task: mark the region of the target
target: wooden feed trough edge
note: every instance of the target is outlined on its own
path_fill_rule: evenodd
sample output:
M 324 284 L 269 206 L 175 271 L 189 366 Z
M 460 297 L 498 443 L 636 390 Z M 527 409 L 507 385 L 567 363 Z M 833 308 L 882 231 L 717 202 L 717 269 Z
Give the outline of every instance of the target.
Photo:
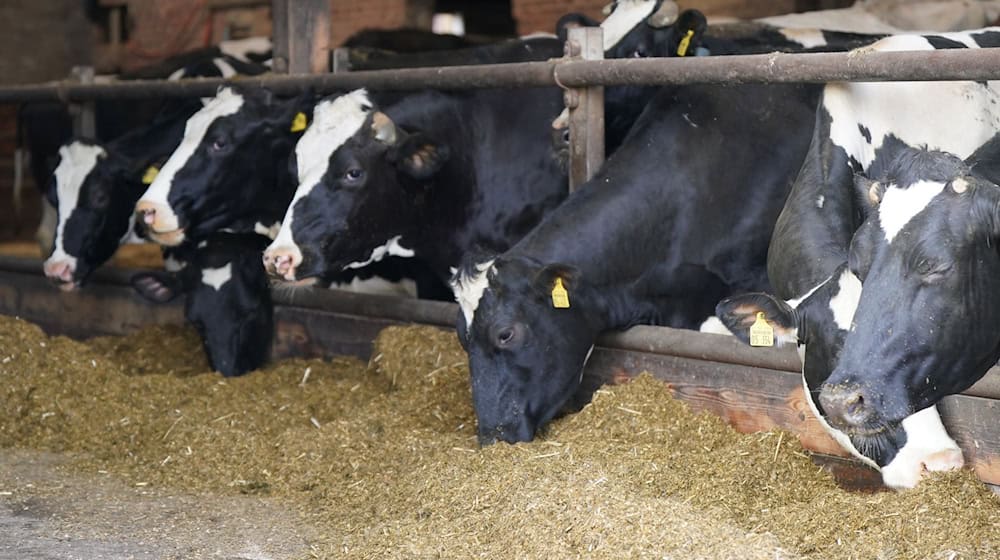
M 602 336 L 587 366 L 585 388 L 591 390 L 604 383 L 621 382 L 646 370 L 668 384 L 676 397 L 685 401 L 696 411 L 709 411 L 722 417 L 742 433 L 781 428 L 794 433 L 806 448 L 816 452 L 816 461 L 831 469 L 844 486 L 871 489 L 881 486 L 879 474 L 852 459 L 828 436 L 812 414 L 805 399 L 797 354 L 792 348 L 772 349 L 751 348 L 730 337 L 662 327 L 639 326 L 627 331 Z M 145 325 L 183 322 L 182 304 L 152 305 L 134 293 L 127 280 L 135 270 L 109 268 L 98 271 L 84 290 L 63 294 L 45 280 L 40 259 L 0 256 L 0 313 L 17 316 L 40 325 L 49 333 L 81 338 L 105 334 L 126 335 Z M 459 310 L 456 304 L 357 294 L 333 290 L 280 290 L 274 290 L 276 327 L 273 357 L 328 357 L 342 353 L 368 359 L 372 342 L 380 330 L 392 324 L 414 323 L 453 328 Z M 939 406 L 944 423 L 963 450 L 965 458 L 984 482 L 1000 486 L 1000 369 L 994 367 L 985 378 L 963 394 L 946 397 Z

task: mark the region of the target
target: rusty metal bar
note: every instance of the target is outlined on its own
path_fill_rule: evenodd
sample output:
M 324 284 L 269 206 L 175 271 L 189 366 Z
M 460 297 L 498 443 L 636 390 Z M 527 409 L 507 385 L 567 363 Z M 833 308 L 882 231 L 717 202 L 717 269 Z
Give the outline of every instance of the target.
M 266 76 L 233 80 L 199 79 L 170 82 L 155 80 L 86 85 L 63 82 L 0 87 L 0 102 L 51 100 L 72 101 L 93 99 L 212 96 L 220 84 L 238 83 L 269 88 L 277 93 L 294 94 L 310 89 L 323 92 L 364 87 L 377 90 L 509 88 L 554 86 L 557 80 L 566 87 L 648 84 L 720 83 L 729 84 L 780 82 L 875 81 L 896 81 L 987 80 L 1000 79 L 1000 49 L 987 48 L 905 52 L 874 52 L 861 50 L 844 53 L 769 54 L 682 58 L 669 58 L 587 61 L 551 61 L 470 66 L 384 70 L 302 76 Z
M 571 192 L 591 178 L 603 163 L 605 156 L 604 95 L 603 86 L 591 86 L 565 90 L 564 94 L 566 106 L 569 110 L 569 188 Z M 566 47 L 566 56 L 581 60 L 603 60 L 603 30 L 599 27 L 580 27 L 570 29 Z

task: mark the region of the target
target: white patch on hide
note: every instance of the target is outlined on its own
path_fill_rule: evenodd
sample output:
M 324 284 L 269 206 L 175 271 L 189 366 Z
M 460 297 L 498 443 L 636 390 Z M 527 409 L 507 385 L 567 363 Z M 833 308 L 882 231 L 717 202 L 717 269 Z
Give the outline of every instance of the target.
M 889 464 L 882 468 L 883 481 L 887 486 L 895 488 L 914 488 L 920 480 L 925 469 L 929 471 L 940 471 L 962 468 L 964 461 L 961 450 L 954 440 L 950 437 L 942 423 L 936 406 L 931 406 L 909 416 L 902 421 L 902 426 L 906 434 L 906 442 Z
M 945 184 L 936 182 L 920 181 L 905 188 L 891 186 L 887 189 L 878 208 L 878 216 L 880 225 L 885 235 L 886 241 L 890 243 L 902 228 L 914 217 L 927 207 L 936 196 L 943 192 Z
M 822 30 L 813 28 L 780 28 L 779 31 L 787 40 L 798 43 L 803 47 L 807 49 L 826 46 L 827 42 Z
M 707 318 L 699 327 L 699 332 L 732 336 L 733 334 L 718 317 L 713 315 Z
M 837 327 L 845 331 L 851 330 L 853 318 L 858 306 L 862 289 L 861 281 L 846 267 L 838 279 L 839 291 L 829 302 L 829 307 L 833 315 L 834 321 Z
M 217 291 L 221 289 L 223 285 L 227 283 L 232 278 L 232 263 L 228 263 L 221 268 L 204 268 L 202 271 L 202 283 L 212 287 Z
M 395 236 L 383 245 L 374 249 L 373 250 L 368 260 L 349 264 L 344 268 L 357 269 L 382 260 L 387 256 L 395 256 L 409 258 L 414 256 L 414 251 L 403 247 L 399 242 L 402 236 Z
M 496 262 L 493 259 L 474 265 L 474 273 L 467 275 L 456 275 L 451 284 L 456 300 L 459 304 L 466 321 L 467 327 L 471 327 L 475 312 L 483 295 L 489 284 L 488 276 L 495 271 L 492 265 Z
M 600 24 L 603 31 L 603 48 L 605 52 L 617 45 L 622 39 L 638 25 L 642 24 L 652 14 L 656 4 L 656 0 L 619 0 L 614 11 Z

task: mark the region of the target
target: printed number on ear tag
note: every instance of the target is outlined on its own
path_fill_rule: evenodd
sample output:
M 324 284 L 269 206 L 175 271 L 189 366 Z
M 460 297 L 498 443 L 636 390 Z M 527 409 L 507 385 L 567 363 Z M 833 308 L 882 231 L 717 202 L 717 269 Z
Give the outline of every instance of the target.
M 773 328 L 767 322 L 763 312 L 758 312 L 754 323 L 750 328 L 750 335 L 749 337 L 750 345 L 756 347 L 770 347 L 774 346 L 774 337 Z
M 307 127 L 307 118 L 304 112 L 298 112 L 294 117 L 290 129 L 291 132 L 299 132 L 305 130 Z
M 142 184 L 148 185 L 152 183 L 155 179 L 158 173 L 159 169 L 155 166 L 149 166 L 145 171 L 142 178 Z
M 556 278 L 551 294 L 552 298 L 552 303 L 554 308 L 569 308 L 570 306 L 568 292 L 564 286 L 561 278 Z

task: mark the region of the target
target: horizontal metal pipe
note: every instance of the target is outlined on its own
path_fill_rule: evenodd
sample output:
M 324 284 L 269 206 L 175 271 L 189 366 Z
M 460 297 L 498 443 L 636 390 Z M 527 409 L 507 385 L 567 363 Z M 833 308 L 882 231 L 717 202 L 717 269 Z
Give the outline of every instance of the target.
M 221 84 L 236 83 L 265 87 L 281 94 L 293 94 L 311 89 L 321 93 L 365 87 L 377 90 L 511 88 L 561 85 L 567 87 L 701 83 L 735 84 L 780 82 L 883 81 L 987 80 L 1000 78 L 1000 49 L 955 49 L 903 52 L 877 52 L 861 49 L 842 53 L 780 53 L 707 57 L 627 59 L 592 61 L 561 59 L 547 61 L 488 65 L 398 69 L 301 76 L 270 75 L 229 80 L 203 78 L 178 81 L 151 80 L 94 84 L 67 82 L 0 87 L 0 102 L 52 100 L 75 101 L 117 98 L 184 97 L 212 95 Z

